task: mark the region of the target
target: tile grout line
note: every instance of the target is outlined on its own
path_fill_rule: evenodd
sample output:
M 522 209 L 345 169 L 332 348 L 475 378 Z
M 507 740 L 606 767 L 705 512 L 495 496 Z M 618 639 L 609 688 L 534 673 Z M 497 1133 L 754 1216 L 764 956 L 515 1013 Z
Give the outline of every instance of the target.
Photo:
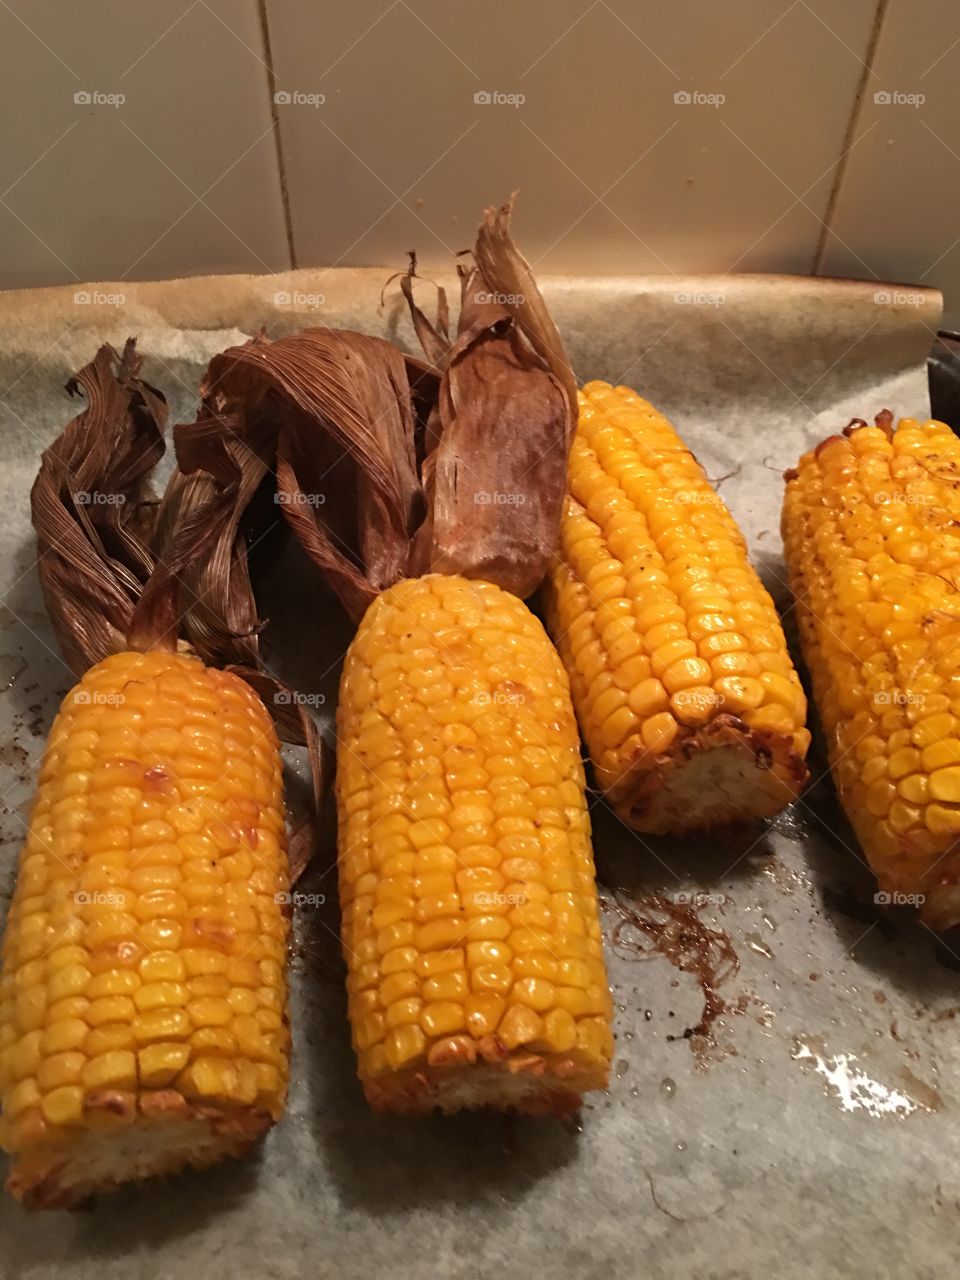
M 267 0 L 257 0 L 257 7 L 267 73 L 267 81 L 269 100 L 269 108 L 273 127 L 285 232 L 291 270 L 296 270 L 298 265 L 295 247 L 286 168 L 279 117 L 275 100 L 276 88 L 276 78 L 273 60 L 267 11 Z
M 819 275 L 826 249 L 827 241 L 836 215 L 841 190 L 846 173 L 857 127 L 862 116 L 864 101 L 869 80 L 874 74 L 874 64 L 882 31 L 891 0 L 878 0 L 873 22 L 846 130 L 842 140 L 840 152 L 813 256 L 810 271 L 811 277 Z

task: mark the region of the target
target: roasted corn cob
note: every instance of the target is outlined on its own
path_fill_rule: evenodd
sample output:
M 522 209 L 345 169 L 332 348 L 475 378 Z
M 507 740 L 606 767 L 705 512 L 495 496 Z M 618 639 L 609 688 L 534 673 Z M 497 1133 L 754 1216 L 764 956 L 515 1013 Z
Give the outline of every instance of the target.
M 577 733 L 563 670 L 539 623 L 518 599 L 492 584 L 442 574 L 393 585 L 368 608 L 346 658 L 338 710 L 339 870 L 350 1015 L 361 1080 L 370 1103 L 382 1109 L 416 1111 L 493 1105 L 533 1112 L 574 1108 L 585 1090 L 605 1087 L 612 1048 L 611 1003 L 605 975 L 591 845 Z
M 268 712 L 246 683 L 184 654 L 119 652 L 91 668 L 64 700 L 47 745 L 4 940 L 0 998 L 0 1139 L 14 1159 L 7 1188 L 30 1207 L 66 1207 L 119 1182 L 240 1154 L 282 1113 L 287 1082 L 288 1041 L 285 970 L 287 873 L 279 748 Z
M 797 795 L 806 779 L 806 704 L 773 603 L 748 560 L 742 534 L 696 460 L 664 417 L 632 390 L 591 381 L 580 394 L 579 423 L 570 458 L 569 495 L 561 527 L 560 555 L 547 584 L 548 627 L 569 674 L 574 704 L 599 784 L 621 817 L 638 831 L 673 833 L 775 814 Z
M 884 412 L 873 426 L 851 424 L 843 436 L 833 436 L 802 458 L 796 471 L 788 472 L 782 523 L 787 562 L 796 603 L 803 651 L 811 675 L 814 697 L 826 734 L 831 769 L 842 803 L 880 885 L 880 900 L 916 903 L 932 926 L 947 927 L 960 922 L 960 526 L 960 444 L 948 425 L 904 419 L 894 431 L 890 414 Z

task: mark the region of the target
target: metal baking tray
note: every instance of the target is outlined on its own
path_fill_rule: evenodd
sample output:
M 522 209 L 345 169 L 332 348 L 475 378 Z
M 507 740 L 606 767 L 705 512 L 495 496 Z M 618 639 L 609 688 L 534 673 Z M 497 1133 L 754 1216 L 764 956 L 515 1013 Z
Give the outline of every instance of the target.
M 732 1280 L 745 1276 L 944 1277 L 960 1260 L 959 1075 L 960 945 L 881 905 L 815 748 L 810 792 L 779 819 L 744 831 L 679 842 L 629 833 L 596 797 L 591 808 L 618 1037 L 610 1093 L 589 1098 L 578 1123 L 484 1115 L 404 1120 L 372 1115 L 355 1080 L 338 948 L 333 835 L 328 814 L 320 854 L 300 887 L 326 900 L 298 914 L 293 963 L 293 1074 L 288 1113 L 251 1160 L 118 1192 L 81 1213 L 29 1215 L 5 1198 L 0 1203 L 0 1275 L 25 1280 L 164 1280 L 208 1274 L 239 1280 L 320 1275 L 346 1280 L 415 1280 L 434 1275 Z M 577 373 L 636 384 L 672 416 L 708 469 L 747 533 L 755 559 L 790 622 L 778 537 L 780 470 L 823 432 L 885 406 L 906 414 L 927 412 L 925 360 L 940 311 L 936 293 L 911 310 L 876 304 L 876 286 L 772 277 L 545 281 Z M 138 332 L 149 378 L 170 395 L 174 421 L 188 418 L 200 373 L 209 355 L 266 323 L 281 332 L 314 322 L 363 326 L 413 344 L 396 308 L 377 306 L 384 272 L 340 271 L 117 287 L 125 302 L 97 313 L 71 305 L 72 289 L 0 295 L 0 590 L 1 893 L 9 895 L 44 737 L 69 680 L 46 622 L 33 565 L 27 496 L 40 451 L 73 412 L 60 387 L 100 341 Z M 254 565 L 263 613 L 272 620 L 269 662 L 314 699 L 328 728 L 349 627 L 299 551 L 285 543 Z M 323 297 L 303 312 L 275 299 Z

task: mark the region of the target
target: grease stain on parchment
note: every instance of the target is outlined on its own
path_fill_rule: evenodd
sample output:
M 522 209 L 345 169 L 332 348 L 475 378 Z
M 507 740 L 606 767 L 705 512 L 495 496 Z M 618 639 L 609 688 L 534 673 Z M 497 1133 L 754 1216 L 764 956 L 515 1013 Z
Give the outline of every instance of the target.
M 862 1112 L 874 1118 L 905 1117 L 919 1110 L 930 1112 L 940 1110 L 941 1102 L 939 1092 L 910 1072 L 900 1071 L 905 1088 L 898 1088 L 871 1077 L 860 1067 L 857 1055 L 850 1053 L 829 1054 L 823 1041 L 818 1037 L 795 1038 L 792 1058 L 812 1069 L 823 1078 L 826 1092 L 840 1103 L 841 1109 L 847 1112 Z

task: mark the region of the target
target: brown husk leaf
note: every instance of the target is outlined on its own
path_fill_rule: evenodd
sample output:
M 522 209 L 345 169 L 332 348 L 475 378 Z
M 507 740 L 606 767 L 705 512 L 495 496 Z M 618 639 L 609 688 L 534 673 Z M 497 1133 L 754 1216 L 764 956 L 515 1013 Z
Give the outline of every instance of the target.
M 555 551 L 566 481 L 566 463 L 576 421 L 576 387 L 559 337 L 527 265 L 508 235 L 513 199 L 501 208 L 487 210 L 477 238 L 475 267 L 460 266 L 461 302 L 456 338 L 451 339 L 446 295 L 439 289 L 436 321 L 431 322 L 414 301 L 415 257 L 400 282 L 430 366 L 405 355 L 382 339 L 342 330 L 313 329 L 271 342 L 263 336 L 214 358 L 207 373 L 211 417 L 177 435 L 178 454 L 185 469 L 190 466 L 188 432 L 207 429 L 230 442 L 237 434 L 262 458 L 270 447 L 255 440 L 257 420 L 268 420 L 275 430 L 277 501 L 304 548 L 325 574 L 348 612 L 357 621 L 377 594 L 400 578 L 434 571 L 488 579 L 523 597 L 535 591 Z
M 147 479 L 164 453 L 163 430 L 168 410 L 163 395 L 137 377 L 141 361 L 131 337 L 120 356 L 107 345 L 66 385 L 69 394 L 86 393 L 87 405 L 44 453 L 30 499 L 38 544 L 38 570 L 51 621 L 68 664 L 76 675 L 122 648 L 173 650 L 184 636 L 208 665 L 224 666 L 251 684 L 272 714 L 282 740 L 306 746 L 312 774 L 315 810 L 319 809 L 331 763 L 311 717 L 285 684 L 259 666 L 256 614 L 239 520 L 273 459 L 276 432 L 263 415 L 252 414 L 242 435 L 218 413 L 212 394 L 206 394 L 196 423 L 177 429 L 181 470 L 174 474 L 161 503 L 152 496 Z M 290 852 L 293 879 L 305 868 L 314 844 L 310 822 L 293 831 Z
M 141 360 L 129 338 L 122 354 L 103 344 L 92 361 L 66 384 L 68 395 L 84 394 L 88 403 L 44 453 L 31 493 L 32 518 L 38 541 L 38 572 L 49 615 L 66 661 L 76 675 L 124 646 L 136 604 L 154 565 L 150 544 L 157 506 L 147 480 L 164 451 L 163 432 L 168 410 L 163 395 L 138 377 Z
M 313 329 L 274 341 L 263 337 L 213 358 L 206 379 L 215 388 L 224 426 L 235 426 L 248 444 L 253 437 L 258 419 L 268 419 L 274 429 L 278 505 L 310 556 L 320 565 L 351 615 L 358 618 L 378 592 L 405 574 L 411 536 L 423 511 L 417 468 L 415 395 L 433 397 L 436 380 L 424 364 L 406 357 L 388 341 L 348 331 Z M 187 436 L 177 436 L 178 457 Z

